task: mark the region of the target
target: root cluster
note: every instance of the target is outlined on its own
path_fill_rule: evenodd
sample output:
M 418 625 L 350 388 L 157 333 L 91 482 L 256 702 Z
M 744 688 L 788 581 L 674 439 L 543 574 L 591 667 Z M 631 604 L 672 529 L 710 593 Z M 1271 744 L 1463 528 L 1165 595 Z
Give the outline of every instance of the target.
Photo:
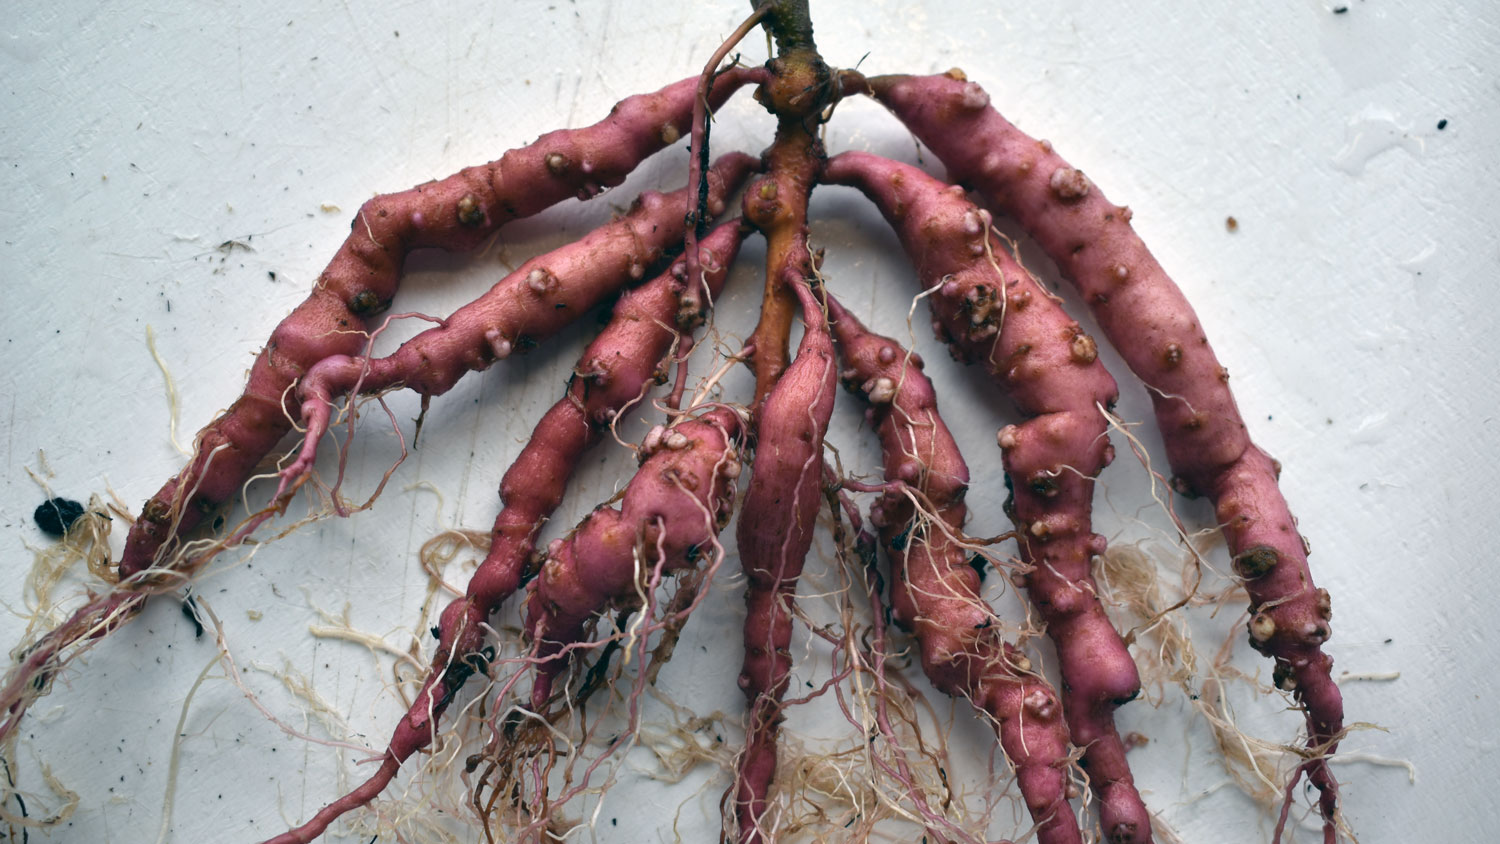
M 960 70 L 932 76 L 873 76 L 828 65 L 816 47 L 806 1 L 774 0 L 758 6 L 698 76 L 623 101 L 599 124 L 551 133 L 492 162 L 367 203 L 306 301 L 275 328 L 239 400 L 198 434 L 188 465 L 132 516 L 96 499 L 60 545 L 40 550 L 29 584 L 31 622 L 0 696 L 6 784 L 0 818 L 18 828 L 63 824 L 78 799 L 41 768 L 50 796 L 19 785 L 18 727 L 63 671 L 159 595 L 174 595 L 218 647 L 181 708 L 168 778 L 175 782 L 188 710 L 200 686 L 224 676 L 292 738 L 351 754 L 368 748 L 297 665 L 244 665 L 203 589 L 293 530 L 332 517 L 362 520 L 414 450 L 451 445 L 420 438 L 430 408 L 464 377 L 528 353 L 595 312 L 603 326 L 503 477 L 494 526 L 437 531 L 417 557 L 428 580 L 410 632 L 394 641 L 332 613 L 311 634 L 369 648 L 405 711 L 385 742 L 270 844 L 305 844 L 331 831 L 457 842 L 469 823 L 489 842 L 558 840 L 604 830 L 611 791 L 639 774 L 701 793 L 736 842 L 855 840 L 986 842 L 1001 834 L 1053 844 L 1170 842 L 1126 758 L 1146 738 L 1116 725 L 1121 706 L 1183 698 L 1211 736 L 1233 785 L 1289 824 L 1301 777 L 1313 784 L 1324 842 L 1346 835 L 1329 761 L 1347 729 L 1327 653 L 1332 599 L 1312 582 L 1305 544 L 1275 483 L 1280 466 L 1250 441 L 1221 367 L 1189 306 L 1116 205 L 1048 143 L 1023 135 Z M 877 308 L 907 315 L 925 301 L 937 339 L 1017 415 L 997 432 L 1007 498 L 975 501 L 968 466 L 913 344 L 869 330 L 842 301 L 808 225 L 814 190 L 852 187 L 877 207 L 910 258 L 915 285 Z M 390 312 L 414 249 L 476 250 L 506 224 L 572 197 L 588 200 L 619 184 L 646 156 L 688 140 L 687 185 L 669 194 L 646 190 L 615 218 L 574 242 L 529 259 L 478 298 L 446 316 Z M 1151 393 L 1170 468 L 1147 466 L 1174 534 L 1158 559 L 1093 531 L 1095 492 L 1120 445 L 1145 453 L 1113 408 L 1120 393 L 1095 340 L 1018 258 L 995 224 L 1003 213 L 1047 254 L 1128 367 Z M 745 596 L 737 699 L 716 710 L 674 694 L 671 661 L 729 589 Z M 946 179 L 871 153 L 826 151 L 824 125 L 854 96 L 878 100 L 947 167 Z M 712 110 L 746 85 L 775 120 L 771 144 L 759 154 L 708 154 Z M 592 448 L 629 449 L 637 469 L 569 529 L 550 527 Z M 745 337 L 730 336 L 714 318 L 743 242 L 764 239 L 765 267 L 758 322 Z M 1301 741 L 1255 739 L 1237 726 L 1230 687 L 1276 695 L 1307 717 Z M 381 418 L 392 427 L 401 455 L 368 494 L 345 491 L 351 445 Z M 1241 613 L 1251 648 L 1272 660 L 1271 686 L 1233 657 L 1235 640 L 1201 651 L 1192 618 Z M 1172 495 L 1207 498 L 1230 561 L 1220 566 L 1176 517 Z M 879 444 L 879 466 L 847 466 L 832 440 L 839 402 Z M 306 708 L 301 718 L 272 714 L 244 675 L 269 671 Z M 776 57 L 756 68 L 730 56 L 756 24 L 776 41 Z M 409 442 L 386 397 L 401 389 L 419 395 L 422 409 Z M 382 356 L 376 339 L 402 317 L 431 324 Z M 971 535 L 970 513 L 1004 512 L 1014 529 L 993 539 Z M 108 561 L 110 517 L 131 525 L 121 560 Z M 62 585 L 83 581 L 88 597 L 61 599 Z M 230 525 L 221 512 L 241 502 L 247 515 Z M 989 752 L 954 753 L 957 735 Z M 839 727 L 825 736 L 803 729 L 811 720 Z

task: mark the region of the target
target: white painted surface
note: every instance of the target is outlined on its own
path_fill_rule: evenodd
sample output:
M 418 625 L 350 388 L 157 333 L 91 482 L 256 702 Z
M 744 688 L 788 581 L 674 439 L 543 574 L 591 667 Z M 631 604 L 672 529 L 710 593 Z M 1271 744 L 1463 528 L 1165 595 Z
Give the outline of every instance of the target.
M 954 3 L 931 7 L 818 0 L 813 8 L 824 55 L 872 72 L 965 69 L 1023 129 L 1048 138 L 1120 203 L 1200 311 L 1258 441 L 1286 464 L 1283 487 L 1313 546 L 1314 576 L 1334 594 L 1337 671 L 1402 673 L 1399 680 L 1345 685 L 1347 716 L 1386 727 L 1351 735 L 1343 751 L 1410 760 L 1419 774 L 1358 763 L 1340 767 L 1349 819 L 1364 841 L 1479 840 L 1498 818 L 1481 784 L 1496 747 L 1488 717 L 1497 661 L 1488 622 L 1500 606 L 1481 565 L 1493 544 L 1492 477 L 1500 451 L 1492 342 L 1500 243 L 1491 191 L 1500 175 L 1496 8 L 1489 4 L 1353 1 L 1342 15 L 1323 2 L 1202 4 Z M 6 455 L 0 497 L 6 604 L 18 609 L 39 491 L 25 473 L 45 450 L 57 492 L 81 499 L 111 486 L 136 508 L 182 463 L 170 442 L 164 387 L 144 343 L 150 325 L 181 389 L 183 439 L 240 391 L 244 371 L 276 321 L 303 297 L 361 201 L 490 158 L 551 128 L 592 123 L 618 98 L 695 72 L 748 4 L 270 4 L 26 4 L 0 24 L 5 119 L 0 120 L 0 417 Z M 497 478 L 538 414 L 557 397 L 582 335 L 474 378 L 435 402 L 420 444 L 375 512 L 308 530 L 202 582 L 242 663 L 303 672 L 364 739 L 381 747 L 400 709 L 388 677 L 361 647 L 312 639 L 306 626 L 347 603 L 355 625 L 407 647 L 426 586 L 413 554 L 440 525 L 488 526 Z M 25 785 L 38 790 L 41 761 L 80 796 L 78 813 L 50 841 L 156 841 L 172 731 L 189 685 L 211 655 L 168 602 L 162 602 L 71 669 L 34 711 L 18 747 Z M 221 679 L 199 690 L 187 723 L 170 841 L 252 841 L 277 832 L 335 795 L 334 769 L 357 770 L 332 750 L 285 737 Z M 1120 723 L 1154 739 L 1132 755 L 1150 802 L 1190 841 L 1266 841 L 1271 822 L 1228 788 L 1198 800 L 1226 780 L 1173 691 L 1160 711 L 1127 706 Z M 681 183 L 681 149 L 651 161 L 620 191 L 585 207 L 572 204 L 506 230 L 502 247 L 468 263 L 420 258 L 400 308 L 443 313 L 476 296 L 511 263 L 582 233 L 645 185 Z M 599 814 L 598 841 L 673 840 L 666 819 L 679 812 L 681 841 L 713 840 L 722 777 L 669 789 L 639 773 L 634 756 Z M 905 300 L 905 267 L 879 222 L 845 192 L 827 194 L 819 226 L 834 286 L 857 304 Z M 661 687 L 696 710 L 737 712 L 738 599 L 728 578 L 689 629 Z M 943 391 L 949 422 L 965 429 L 976 480 L 976 534 L 1003 530 L 994 409 L 961 377 Z M 851 102 L 830 127 L 830 149 L 870 148 L 912 160 L 911 140 L 875 107 Z M 1149 502 L 1126 459 L 1106 474 L 1099 529 L 1122 543 L 1140 537 Z M 714 142 L 755 152 L 771 138 L 766 117 L 744 96 L 720 115 Z M 577 487 L 557 521 L 568 525 L 610 491 L 625 460 L 618 448 Z M 350 488 L 367 490 L 396 453 L 388 430 L 365 424 Z M 1265 698 L 1241 703 L 1241 714 L 1270 738 L 1291 739 L 1301 719 Z M 302 726 L 298 705 L 264 672 L 246 677 L 280 716 Z M 1148 419 L 1144 395 L 1117 363 L 1126 414 Z M 959 717 L 957 756 L 986 742 Z M 725 305 L 725 324 L 744 323 L 749 293 Z M 918 318 L 919 345 L 934 364 L 945 359 Z M 2 613 L 0 640 L 14 642 L 22 622 Z M 810 733 L 825 715 L 794 716 L 790 729 Z M 839 435 L 850 451 L 858 439 L 851 410 Z M 409 436 L 415 402 L 393 403 Z M 902 331 L 900 316 L 883 310 L 878 329 Z M 742 294 L 756 286 L 753 260 L 739 277 Z M 764 41 L 752 36 L 743 53 L 758 62 Z M 444 494 L 410 490 L 421 479 Z

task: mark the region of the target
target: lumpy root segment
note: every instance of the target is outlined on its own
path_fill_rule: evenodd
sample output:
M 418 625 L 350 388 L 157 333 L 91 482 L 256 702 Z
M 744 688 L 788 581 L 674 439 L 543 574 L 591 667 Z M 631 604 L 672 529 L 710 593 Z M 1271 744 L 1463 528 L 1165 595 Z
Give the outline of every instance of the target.
M 574 648 L 583 642 L 585 623 L 611 604 L 635 604 L 653 576 L 671 574 L 692 566 L 709 555 L 733 510 L 736 481 L 742 471 L 740 445 L 743 440 L 743 420 L 736 410 L 717 407 L 696 418 L 651 430 L 641 448 L 642 465 L 625 489 L 620 509 L 600 506 L 584 519 L 567 538 L 552 541 L 526 604 L 526 631 L 535 648 L 536 671 L 531 701 L 534 712 L 545 712 L 555 678 L 565 669 Z
M 1343 699 L 1331 676 L 1332 660 L 1321 648 L 1330 635 L 1330 596 L 1314 584 L 1307 562 L 1307 549 L 1278 485 L 1279 464 L 1252 442 L 1228 386 L 1228 373 L 1215 356 L 1192 307 L 1131 227 L 1130 209 L 1112 204 L 1084 174 L 1059 156 L 1049 142 L 1029 138 L 991 107 L 988 93 L 957 70 L 929 77 L 888 76 L 868 79 L 869 89 L 947 166 L 951 176 L 1015 218 L 1073 283 L 1103 331 L 1150 393 L 1178 493 L 1209 496 L 1251 603 L 1250 644 L 1274 660 L 1276 685 L 1292 693 L 1306 711 L 1310 759 L 1302 767 L 1319 790 L 1326 842 L 1337 837 L 1337 784 L 1327 764 L 1343 728 Z
M 121 588 L 137 594 L 95 599 L 36 644 L 0 690 L 0 710 L 8 715 L 0 725 L 0 739 L 9 734 L 31 699 L 50 682 L 66 650 L 84 637 L 99 638 L 136 613 L 143 602 L 143 593 L 161 585 L 162 578 L 140 579 L 152 567 L 180 570 L 198 561 L 175 554 L 180 538 L 236 494 L 258 465 L 292 427 L 283 399 L 291 386 L 318 362 L 330 356 L 361 354 L 373 318 L 388 309 L 397 293 L 406 256 L 416 248 L 468 251 L 480 245 L 505 223 L 540 212 L 571 196 L 588 198 L 618 184 L 645 158 L 689 133 L 698 77 L 691 77 L 649 94 L 631 96 L 617 103 L 605 119 L 587 128 L 552 131 L 529 145 L 508 151 L 499 159 L 399 193 L 378 196 L 366 202 L 351 223 L 351 233 L 319 277 L 310 296 L 278 324 L 252 366 L 244 393 L 199 432 L 189 464 L 146 502 L 128 534 L 118 569 Z M 765 70 L 732 68 L 717 76 L 708 106 L 717 108 L 742 85 L 764 79 Z
M 999 433 L 1011 498 L 1006 508 L 1017 529 L 1020 558 L 1029 568 L 1019 581 L 1042 616 L 1059 656 L 1064 708 L 1074 744 L 1085 751 L 1081 761 L 1097 798 L 1105 839 L 1112 844 L 1138 844 L 1151 840 L 1150 816 L 1137 792 L 1112 715 L 1116 707 L 1137 697 L 1141 685 L 1136 665 L 1100 602 L 1091 567 L 1105 549 L 1105 538 L 1090 531 L 1094 479 L 1113 457 L 1101 408 L 1112 407 L 1117 397 L 1116 383 L 1101 365 L 1094 342 L 991 235 L 989 214 L 966 200 L 961 187 L 946 185 L 911 166 L 853 151 L 833 158 L 825 170 L 826 181 L 856 186 L 872 199 L 897 231 L 931 297 L 935 331 L 961 362 L 982 362 L 986 372 L 1028 419 Z
M 1030 661 L 1003 638 L 1001 625 L 979 594 L 980 579 L 960 541 L 965 517 L 969 472 L 958 446 L 938 412 L 936 393 L 922 370 L 922 360 L 890 339 L 872 333 L 830 297 L 829 312 L 842 363 L 841 381 L 870 402 L 870 421 L 880 439 L 886 482 L 902 487 L 880 496 L 870 513 L 891 562 L 891 602 L 896 620 L 919 641 L 923 671 L 940 692 L 967 699 L 990 718 L 1016 774 L 1017 782 L 1042 844 L 1075 844 L 1083 839 L 1067 798 L 1070 755 L 1069 734 L 1056 691 L 1040 676 L 1030 673 Z
M 1281 467 L 1252 441 L 1229 387 L 1229 374 L 1215 356 L 1193 307 L 1130 226 L 1131 210 L 1111 203 L 1086 175 L 1063 160 L 1049 142 L 1031 138 L 991 108 L 989 94 L 957 70 L 934 76 L 882 76 L 870 80 L 871 91 L 950 168 L 951 174 L 1015 217 L 1077 288 L 1106 335 L 1150 391 L 1178 493 L 1209 496 L 1251 601 L 1250 645 L 1274 660 L 1277 686 L 1293 693 L 1306 710 L 1311 758 L 1303 767 L 1319 789 L 1325 841 L 1337 836 L 1338 786 L 1325 760 L 1336 748 L 1344 720 L 1344 699 L 1331 677 L 1334 662 L 1321 648 L 1331 634 L 1329 593 L 1313 584 L 1305 543 L 1276 482 Z
M 570 244 L 527 261 L 476 300 L 458 309 L 439 326 L 418 334 L 385 358 L 340 355 L 324 359 L 309 371 L 297 389 L 305 435 L 299 456 L 281 472 L 283 490 L 290 489 L 314 464 L 318 441 L 328 428 L 335 398 L 352 393 L 377 393 L 400 385 L 427 397 L 445 394 L 466 372 L 479 371 L 556 333 L 624 286 L 641 281 L 649 268 L 684 237 L 685 213 L 693 191 L 686 187 L 668 195 L 645 190 L 628 213 Z M 721 157 L 708 172 L 710 211 L 722 213 L 727 193 L 733 192 L 756 165 L 754 157 L 731 152 Z
M 685 255 L 667 272 L 624 295 L 614 306 L 612 319 L 582 354 L 564 397 L 546 412 L 499 485 L 502 508 L 492 528 L 490 550 L 471 578 L 464 594 L 445 607 L 437 627 L 438 641 L 430 671 L 414 701 L 398 723 L 377 772 L 355 790 L 328 805 L 304 825 L 272 840 L 267 844 L 291 844 L 313 840 L 341 815 L 369 803 L 389 785 L 403 763 L 434 740 L 439 722 L 451 702 L 472 675 L 488 671 L 485 642 L 488 618 L 521 586 L 539 532 L 561 502 L 569 482 L 586 452 L 600 441 L 619 415 L 665 381 L 665 358 L 674 343 L 703 323 L 707 311 L 700 298 L 689 296 Z M 699 241 L 697 266 L 711 297 L 718 297 L 745 233 L 737 220 L 722 224 Z
M 756 419 L 756 452 L 737 530 L 737 545 L 746 580 L 745 656 L 738 682 L 748 704 L 746 744 L 738 762 L 733 792 L 734 818 L 741 844 L 775 841 L 774 831 L 762 826 L 777 763 L 777 739 L 791 667 L 790 643 L 795 589 L 814 535 L 821 498 L 824 443 L 835 399 L 837 366 L 823 308 L 806 281 L 798 278 L 792 288 L 801 302 L 805 331 L 795 358 L 761 406 Z
M 320 361 L 333 355 L 357 355 L 362 351 L 371 318 L 388 309 L 397 292 L 406 256 L 418 247 L 462 251 L 478 247 L 505 223 L 538 213 L 570 197 L 590 198 L 620 183 L 643 159 L 674 143 L 689 132 L 697 79 L 693 76 L 651 93 L 629 97 L 616 104 L 604 120 L 583 129 L 554 131 L 491 162 L 399 193 L 379 196 L 366 202 L 351 222 L 351 234 L 319 277 L 309 298 L 278 325 L 253 366 L 244 394 L 224 413 L 200 432 L 195 455 L 187 468 L 147 502 L 130 533 L 120 565 L 122 579 L 152 566 L 162 545 L 195 526 L 203 516 L 237 493 L 246 478 L 292 426 L 282 402 L 289 386 Z M 743 84 L 760 78 L 760 71 L 736 70 L 719 75 L 710 105 L 720 105 Z

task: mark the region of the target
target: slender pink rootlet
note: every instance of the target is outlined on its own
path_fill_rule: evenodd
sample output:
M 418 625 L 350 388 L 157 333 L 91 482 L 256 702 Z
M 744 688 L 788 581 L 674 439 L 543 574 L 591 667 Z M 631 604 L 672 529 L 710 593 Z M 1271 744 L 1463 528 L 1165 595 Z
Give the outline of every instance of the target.
M 691 566 L 705 557 L 732 513 L 736 480 L 743 470 L 738 446 L 743 437 L 742 417 L 732 409 L 720 407 L 669 428 L 658 427 L 648 434 L 640 452 L 644 462 L 625 489 L 620 509 L 599 507 L 583 520 L 567 538 L 553 541 L 527 601 L 527 637 L 536 644 L 536 681 L 532 695 L 533 711 L 545 712 L 555 678 L 567 666 L 568 648 L 582 642 L 586 622 L 608 606 L 635 601 L 639 591 L 650 588 L 635 578 L 669 574 Z
M 946 185 L 916 168 L 868 154 L 850 152 L 830 160 L 824 179 L 858 187 L 878 205 L 897 231 L 925 289 L 933 289 L 934 329 L 961 361 L 983 361 L 987 373 L 1028 419 L 998 435 L 1012 496 L 1007 508 L 1017 529 L 1020 557 L 1031 568 L 1021 581 L 1042 616 L 1059 655 L 1064 706 L 1073 742 L 1085 751 L 1082 761 L 1098 801 L 1102 828 L 1110 844 L 1137 844 L 1151 840 L 1150 817 L 1136 789 L 1113 717 L 1114 709 L 1138 695 L 1140 684 L 1137 668 L 1099 601 L 1091 564 L 1105 549 L 1105 538 L 1090 531 L 1094 479 L 1112 457 L 1103 413 L 1117 398 L 1116 384 L 1098 360 L 1095 344 L 990 234 L 990 215 L 965 199 L 962 188 Z
M 388 357 L 375 359 L 345 355 L 327 357 L 309 370 L 297 389 L 305 435 L 301 453 L 281 472 L 283 489 L 310 470 L 315 459 L 318 440 L 327 429 L 334 399 L 355 390 L 371 394 L 400 385 L 426 396 L 441 395 L 469 371 L 480 370 L 555 333 L 628 283 L 639 281 L 666 249 L 682 240 L 691 191 L 685 188 L 668 195 L 646 190 L 637 198 L 630 212 L 574 242 L 528 261 L 477 299 L 454 312 L 442 325 L 414 336 Z M 725 195 L 735 190 L 757 164 L 755 158 L 738 152 L 723 155 L 708 172 L 708 207 L 713 214 L 723 213 Z
M 564 396 L 545 414 L 500 483 L 502 508 L 492 529 L 490 550 L 469 582 L 465 595 L 452 601 L 442 614 L 437 630 L 439 640 L 427 679 L 390 739 L 379 769 L 359 788 L 328 805 L 306 823 L 273 842 L 312 841 L 342 814 L 369 803 L 385 789 L 406 760 L 433 741 L 439 722 L 450 702 L 473 673 L 486 671 L 484 623 L 520 585 L 538 532 L 561 502 L 568 483 L 586 451 L 597 443 L 616 417 L 644 397 L 651 385 L 665 382 L 664 358 L 674 341 L 701 324 L 705 315 L 697 295 L 685 311 L 686 261 L 680 258 L 668 272 L 625 294 L 615 306 L 611 321 L 583 353 Z M 698 242 L 698 265 L 711 297 L 719 295 L 744 234 L 738 220 L 722 224 Z
M 690 129 L 697 82 L 696 75 L 655 92 L 622 99 L 604 120 L 583 129 L 554 131 L 496 160 L 399 193 L 377 196 L 364 204 L 352 222 L 350 235 L 318 278 L 310 297 L 279 323 L 253 365 L 245 390 L 232 406 L 199 432 L 193 458 L 147 502 L 129 531 L 118 571 L 123 582 L 160 563 L 163 550 L 238 492 L 255 467 L 291 428 L 290 413 L 281 403 L 289 387 L 320 360 L 331 356 L 361 353 L 370 318 L 386 310 L 397 292 L 406 256 L 415 248 L 474 249 L 506 222 L 537 213 L 571 196 L 589 197 L 620 183 L 644 158 L 684 137 Z M 84 637 L 99 637 L 135 613 L 144 599 L 138 594 L 116 594 L 91 601 L 33 646 L 0 687 L 0 738 L 10 734 L 31 697 L 48 685 L 64 650 Z M 709 105 L 716 108 L 742 85 L 766 78 L 763 69 L 730 69 L 716 78 Z
M 893 610 L 896 620 L 919 640 L 923 670 L 939 691 L 966 698 L 989 715 L 1012 765 L 1024 800 L 1037 825 L 1040 844 L 1076 844 L 1082 837 L 1067 798 L 1070 743 L 1060 701 L 1045 679 L 1029 672 L 1030 662 L 1004 639 L 993 613 L 979 596 L 979 576 L 955 537 L 962 533 L 969 470 L 939 412 L 932 384 L 922 372 L 922 360 L 892 340 L 872 333 L 830 297 L 829 313 L 844 367 L 840 375 L 846 387 L 871 402 L 870 420 L 880 438 L 886 481 L 901 484 L 924 503 L 920 519 L 911 499 L 901 491 L 887 492 L 871 508 L 871 523 L 877 527 L 891 561 Z
M 1280 465 L 1252 443 L 1227 384 L 1228 375 L 1215 356 L 1191 306 L 1131 228 L 1129 209 L 1112 204 L 1082 172 L 1070 166 L 1048 143 L 1025 135 L 990 107 L 989 95 L 957 70 L 930 77 L 880 77 L 869 80 L 870 89 L 945 163 L 954 179 L 974 189 L 1018 221 L 1071 280 L 1112 344 L 1149 389 L 1178 492 L 1209 496 L 1251 600 L 1250 636 L 1253 647 L 1274 659 L 1277 685 L 1293 692 L 1306 711 L 1311 749 L 1319 755 L 1303 766 L 1320 791 L 1325 841 L 1334 840 L 1338 787 L 1323 757 L 1334 751 L 1343 722 L 1342 696 L 1331 678 L 1332 659 L 1320 647 L 1330 636 L 1331 605 L 1327 591 L 1315 587 L 1307 562 L 1307 548 L 1276 482 Z
M 756 451 L 750 480 L 737 529 L 738 552 L 747 578 L 744 635 L 745 656 L 738 682 L 749 704 L 746 742 L 738 766 L 733 796 L 741 843 L 775 841 L 774 832 L 761 826 L 776 768 L 781 702 L 790 680 L 792 609 L 797 582 L 812 541 L 820 502 L 823 444 L 834 405 L 836 369 L 834 351 L 822 306 L 805 282 L 797 279 L 792 286 L 801 303 L 805 330 L 795 357 L 761 407 L 757 420 Z

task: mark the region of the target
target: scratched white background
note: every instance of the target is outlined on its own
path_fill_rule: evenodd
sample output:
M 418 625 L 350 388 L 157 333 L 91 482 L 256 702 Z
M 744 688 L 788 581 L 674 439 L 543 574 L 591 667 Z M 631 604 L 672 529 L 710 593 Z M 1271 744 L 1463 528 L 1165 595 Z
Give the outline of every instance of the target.
M 1341 767 L 1348 818 L 1365 842 L 1480 839 L 1498 818 L 1482 782 L 1492 782 L 1495 592 L 1487 575 L 1500 430 L 1494 412 L 1500 223 L 1492 193 L 1500 173 L 1500 11 L 1486 3 L 1350 0 L 1343 15 L 1329 2 L 954 3 L 915 11 L 902 3 L 816 0 L 818 40 L 829 62 L 878 71 L 964 68 L 1023 129 L 1048 138 L 1120 203 L 1194 303 L 1227 366 L 1255 438 L 1286 464 L 1283 487 L 1312 543 L 1314 576 L 1334 594 L 1336 671 L 1401 673 L 1398 681 L 1345 685 L 1347 716 L 1386 728 L 1351 735 L 1343 752 L 1409 760 L 1419 775 L 1362 762 Z M 748 4 L 622 3 L 239 3 L 17 4 L 0 23 L 0 291 L 0 427 L 2 431 L 0 641 L 16 641 L 29 546 L 46 541 L 30 520 L 41 493 L 25 473 L 45 450 L 56 492 L 80 499 L 111 486 L 136 508 L 182 463 L 170 441 L 163 381 L 145 346 L 150 325 L 181 390 L 183 439 L 241 390 L 244 371 L 276 321 L 303 298 L 362 200 L 488 159 L 551 128 L 591 124 L 618 98 L 694 73 Z M 348 602 L 354 623 L 406 647 L 424 587 L 413 553 L 440 525 L 488 526 L 497 478 L 537 415 L 555 399 L 583 337 L 571 333 L 562 344 L 472 378 L 434 404 L 420 445 L 374 513 L 310 529 L 199 585 L 225 619 L 240 663 L 304 672 L 371 746 L 382 747 L 399 710 L 386 678 L 361 647 L 313 639 L 306 626 Z M 23 786 L 37 791 L 41 762 L 80 796 L 70 824 L 30 840 L 136 842 L 158 841 L 170 741 L 187 689 L 213 652 L 164 601 L 70 669 L 33 711 L 17 749 Z M 334 771 L 353 760 L 282 735 L 221 679 L 200 689 L 188 717 L 168 841 L 256 841 L 335 796 Z M 1174 692 L 1157 712 L 1135 703 L 1119 719 L 1154 740 L 1131 755 L 1149 803 L 1189 841 L 1263 842 L 1271 823 L 1231 789 Z M 481 292 L 511 263 L 583 233 L 646 184 L 680 184 L 685 159 L 679 146 L 601 202 L 563 207 L 505 230 L 502 249 L 470 263 L 420 259 L 401 307 L 444 313 Z M 597 841 L 673 840 L 712 841 L 723 775 L 705 768 L 672 789 L 629 767 L 601 811 Z M 882 226 L 844 191 L 818 198 L 833 285 L 863 313 L 908 296 L 905 266 Z M 699 710 L 737 712 L 739 598 L 727 578 L 694 622 L 660 685 Z M 1002 530 L 995 409 L 967 375 L 946 385 L 944 406 L 975 467 L 975 534 Z M 1141 538 L 1151 517 L 1139 471 L 1122 458 L 1105 476 L 1098 527 L 1120 543 Z M 912 160 L 912 141 L 877 108 L 850 102 L 830 130 L 830 148 L 872 148 Z M 743 95 L 720 115 L 715 143 L 756 151 L 770 139 L 768 119 Z M 395 455 L 394 438 L 371 417 L 354 452 L 352 489 L 366 489 Z M 610 490 L 625 459 L 618 448 L 584 476 L 557 522 L 570 524 Z M 1244 702 L 1242 714 L 1271 738 L 1291 738 L 1301 720 L 1269 698 Z M 246 676 L 280 717 L 302 724 L 299 706 L 263 671 Z M 1149 418 L 1143 392 L 1117 363 L 1126 415 Z M 787 724 L 801 735 L 841 726 L 812 710 Z M 724 325 L 744 324 L 753 294 L 726 303 Z M 959 725 L 959 750 L 985 747 L 984 730 Z M 841 443 L 855 450 L 857 412 L 842 415 Z M 944 359 L 919 318 L 919 346 L 934 363 Z M 899 312 L 885 309 L 875 327 L 902 332 Z M 741 293 L 756 287 L 753 258 L 738 277 Z M 744 55 L 761 60 L 764 40 L 752 35 Z M 420 478 L 445 494 L 406 490 Z

